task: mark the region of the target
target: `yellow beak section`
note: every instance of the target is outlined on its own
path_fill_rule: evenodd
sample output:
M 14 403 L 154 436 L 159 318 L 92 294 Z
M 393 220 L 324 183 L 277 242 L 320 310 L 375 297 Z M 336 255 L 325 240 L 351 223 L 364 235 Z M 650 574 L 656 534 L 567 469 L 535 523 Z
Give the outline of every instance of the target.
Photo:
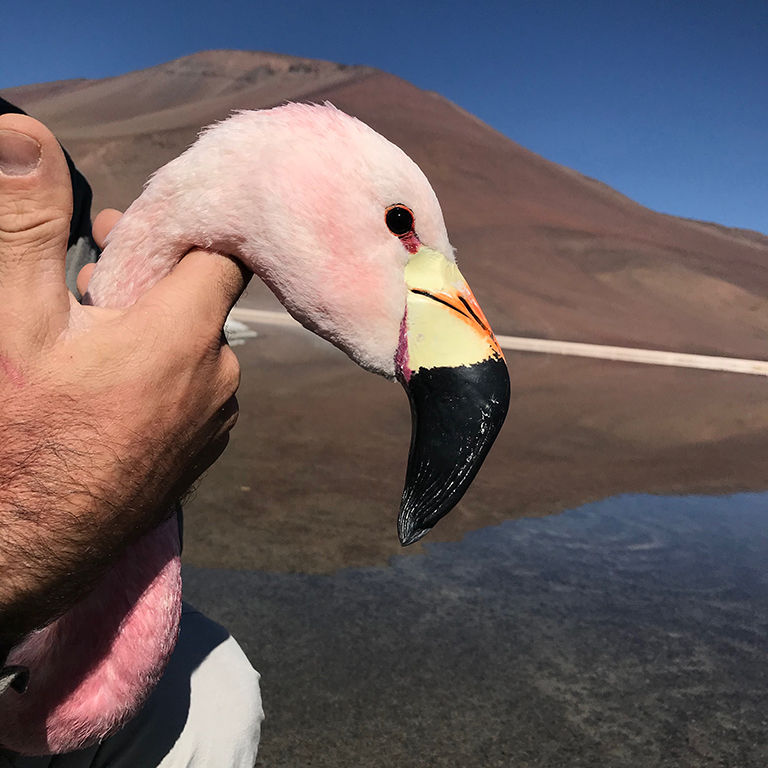
M 472 365 L 493 357 L 504 359 L 503 354 L 480 307 L 455 263 L 449 261 L 439 252 L 423 247 L 409 260 L 404 271 L 407 289 L 407 365 L 411 375 L 422 368 L 451 367 Z
M 483 313 L 456 265 L 436 251 L 422 247 L 412 256 L 405 269 L 407 291 L 406 310 L 396 362 L 398 377 L 408 393 L 412 416 L 412 438 L 405 484 L 398 522 L 398 532 L 403 546 L 419 539 L 458 503 L 475 476 L 502 426 L 508 409 L 510 394 L 509 376 L 502 352 Z

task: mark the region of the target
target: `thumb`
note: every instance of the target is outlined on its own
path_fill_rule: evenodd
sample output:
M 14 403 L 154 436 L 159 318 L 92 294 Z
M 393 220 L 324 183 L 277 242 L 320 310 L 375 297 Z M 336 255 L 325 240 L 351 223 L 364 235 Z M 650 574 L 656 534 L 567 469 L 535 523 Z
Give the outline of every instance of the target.
M 13 312 L 12 322 L 8 325 L 0 320 L 0 327 L 21 331 L 20 325 L 34 323 L 37 327 L 35 335 L 39 337 L 41 315 L 52 317 L 66 310 L 69 304 L 64 275 L 66 251 L 72 207 L 71 180 L 63 153 L 53 134 L 38 121 L 24 115 L 9 114 L 0 116 L 0 316 Z

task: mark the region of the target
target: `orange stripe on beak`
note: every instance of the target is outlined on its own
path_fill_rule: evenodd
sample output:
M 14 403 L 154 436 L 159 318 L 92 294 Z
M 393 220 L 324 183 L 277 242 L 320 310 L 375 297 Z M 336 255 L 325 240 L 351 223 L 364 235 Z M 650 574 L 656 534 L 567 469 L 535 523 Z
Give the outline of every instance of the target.
M 465 280 L 462 287 L 453 294 L 446 291 L 430 291 L 413 288 L 410 289 L 412 293 L 425 296 L 446 306 L 463 316 L 477 327 L 478 332 L 488 339 L 490 345 L 500 358 L 505 359 L 501 348 L 482 310 Z

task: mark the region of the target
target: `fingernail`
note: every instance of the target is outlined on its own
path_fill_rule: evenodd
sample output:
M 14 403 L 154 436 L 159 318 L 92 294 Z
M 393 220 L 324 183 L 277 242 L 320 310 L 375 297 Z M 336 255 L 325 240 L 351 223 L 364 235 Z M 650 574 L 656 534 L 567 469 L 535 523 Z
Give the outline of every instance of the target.
M 30 174 L 38 167 L 41 157 L 41 146 L 35 139 L 19 132 L 6 130 L 0 130 L 0 173 L 7 176 L 22 176 Z

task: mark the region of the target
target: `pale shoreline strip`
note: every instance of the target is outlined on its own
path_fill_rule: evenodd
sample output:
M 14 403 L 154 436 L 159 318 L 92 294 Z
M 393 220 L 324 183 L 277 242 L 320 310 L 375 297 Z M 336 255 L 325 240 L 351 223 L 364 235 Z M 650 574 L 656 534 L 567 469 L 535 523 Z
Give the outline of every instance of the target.
M 234 307 L 229 314 L 231 318 L 244 322 L 251 322 L 282 326 L 303 328 L 303 326 L 291 317 L 287 312 L 283 311 L 263 310 Z
M 505 350 L 573 356 L 624 362 L 731 372 L 747 374 L 768 376 L 768 361 L 693 354 L 636 348 L 612 346 L 512 336 L 496 336 L 500 346 Z M 240 321 L 301 328 L 300 324 L 286 313 L 267 310 L 257 310 L 235 307 L 231 313 L 232 318 Z

